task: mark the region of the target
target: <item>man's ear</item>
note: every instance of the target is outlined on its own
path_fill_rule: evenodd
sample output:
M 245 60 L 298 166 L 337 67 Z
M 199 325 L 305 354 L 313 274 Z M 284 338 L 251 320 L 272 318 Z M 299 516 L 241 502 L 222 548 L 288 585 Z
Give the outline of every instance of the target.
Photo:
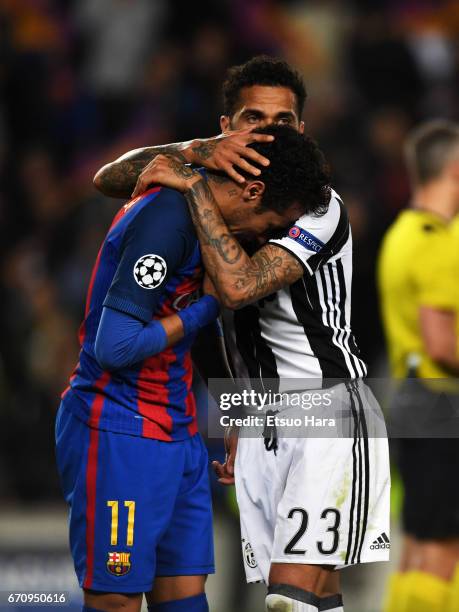
M 304 121 L 300 121 L 299 128 L 299 132 L 300 134 L 304 134 L 305 125 Z
M 255 180 L 247 182 L 242 193 L 242 197 L 244 201 L 250 202 L 252 204 L 258 204 L 262 197 L 265 190 L 265 184 L 261 181 Z
M 228 116 L 224 115 L 223 114 L 220 118 L 220 125 L 221 131 L 222 133 L 227 131 L 230 130 L 230 119 Z

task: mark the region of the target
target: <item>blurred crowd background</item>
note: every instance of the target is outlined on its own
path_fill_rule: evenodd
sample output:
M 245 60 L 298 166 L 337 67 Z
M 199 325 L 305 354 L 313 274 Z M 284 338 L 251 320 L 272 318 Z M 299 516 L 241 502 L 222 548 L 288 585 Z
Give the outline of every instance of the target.
M 333 0 L 200 0 L 199 4 L 177 0 L 0 0 L 0 255 L 0 501 L 8 506 L 60 500 L 53 454 L 53 423 L 61 392 L 78 356 L 77 331 L 82 316 L 85 292 L 97 250 L 119 203 L 99 195 L 91 184 L 94 173 L 103 164 L 131 148 L 217 134 L 221 107 L 220 88 L 226 67 L 263 52 L 284 57 L 301 71 L 307 84 L 306 128 L 319 142 L 331 165 L 334 185 L 350 211 L 355 244 L 353 303 L 353 329 L 373 377 L 385 372 L 384 348 L 375 289 L 375 261 L 382 233 L 409 199 L 409 187 L 402 157 L 402 144 L 407 131 L 421 119 L 436 117 L 459 119 L 459 3 L 453 0 L 389 0 L 385 2 Z

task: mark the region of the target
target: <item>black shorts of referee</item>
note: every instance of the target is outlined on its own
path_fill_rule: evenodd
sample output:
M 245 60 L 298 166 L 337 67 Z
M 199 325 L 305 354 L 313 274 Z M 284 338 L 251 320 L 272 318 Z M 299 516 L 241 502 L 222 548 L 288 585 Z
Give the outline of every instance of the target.
M 427 387 L 418 379 L 407 379 L 395 396 L 389 421 L 389 431 L 392 438 L 391 445 L 404 487 L 403 524 L 405 533 L 421 540 L 439 540 L 459 538 L 459 395 L 448 392 L 433 391 Z

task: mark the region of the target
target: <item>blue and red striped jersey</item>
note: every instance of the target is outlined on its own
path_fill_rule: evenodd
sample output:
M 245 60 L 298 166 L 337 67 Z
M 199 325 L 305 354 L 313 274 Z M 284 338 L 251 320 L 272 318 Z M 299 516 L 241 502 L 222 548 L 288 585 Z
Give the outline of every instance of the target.
M 184 439 L 196 433 L 196 407 L 192 389 L 192 367 L 190 349 L 194 336 L 188 336 L 172 347 L 137 364 L 110 373 L 103 370 L 96 360 L 94 347 L 102 310 L 105 305 L 136 317 L 146 323 L 175 313 L 196 299 L 200 289 L 203 275 L 199 245 L 185 198 L 178 192 L 164 188 L 154 188 L 123 206 L 116 216 L 101 247 L 93 269 L 87 295 L 85 316 L 79 333 L 81 349 L 78 363 L 63 396 L 64 405 L 91 427 L 168 441 Z

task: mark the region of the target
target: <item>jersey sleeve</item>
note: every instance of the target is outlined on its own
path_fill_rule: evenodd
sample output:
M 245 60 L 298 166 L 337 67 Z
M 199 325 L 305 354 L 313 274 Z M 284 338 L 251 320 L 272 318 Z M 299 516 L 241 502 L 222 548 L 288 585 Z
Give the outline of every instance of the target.
M 133 219 L 127 228 L 120 249 L 118 267 L 103 305 L 133 316 L 147 323 L 151 320 L 160 303 L 168 281 L 186 260 L 195 246 L 196 238 L 185 200 L 182 195 L 171 190 L 163 190 L 156 199 L 148 203 L 144 207 Z
M 416 259 L 413 263 L 414 267 L 414 279 L 418 292 L 419 304 L 441 310 L 456 310 L 459 303 L 459 292 L 457 280 L 459 276 L 459 259 L 458 255 L 459 245 L 449 230 L 448 230 L 439 232 L 434 236 L 429 236 L 428 248 L 420 249 Z
M 287 232 L 285 236 L 269 240 L 269 243 L 281 247 L 293 255 L 302 265 L 306 272 L 313 274 L 326 253 L 332 254 L 334 245 L 338 245 L 338 238 L 342 238 L 349 230 L 349 224 L 346 212 L 342 203 L 337 196 L 333 194 L 327 211 L 322 215 L 303 215 Z

